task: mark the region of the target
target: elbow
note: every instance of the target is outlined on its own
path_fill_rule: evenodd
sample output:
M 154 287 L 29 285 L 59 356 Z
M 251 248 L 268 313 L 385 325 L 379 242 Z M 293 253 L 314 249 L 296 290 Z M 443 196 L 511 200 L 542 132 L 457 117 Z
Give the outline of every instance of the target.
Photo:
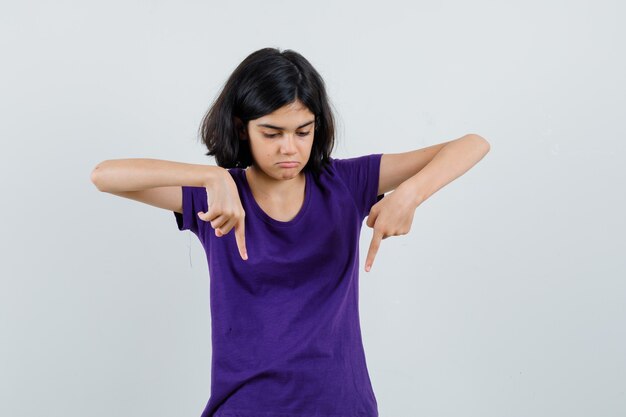
M 490 144 L 486 139 L 479 135 L 477 134 L 471 133 L 466 135 L 467 137 L 471 137 L 480 142 L 481 142 L 481 146 L 485 147 L 484 148 L 485 154 L 489 152 L 490 150 Z
M 103 187 L 102 180 L 102 176 L 103 166 L 104 162 L 103 162 L 99 164 L 91 171 L 90 178 L 91 182 L 94 184 L 99 191 L 106 191 Z

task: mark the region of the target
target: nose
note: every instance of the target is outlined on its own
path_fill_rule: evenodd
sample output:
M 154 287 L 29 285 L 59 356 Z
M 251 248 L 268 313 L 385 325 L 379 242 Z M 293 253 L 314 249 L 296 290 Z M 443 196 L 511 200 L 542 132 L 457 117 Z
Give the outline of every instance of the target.
M 296 140 L 294 135 L 292 134 L 285 134 L 285 140 L 282 141 L 281 146 L 281 152 L 284 154 L 294 154 L 296 151 L 295 140 Z

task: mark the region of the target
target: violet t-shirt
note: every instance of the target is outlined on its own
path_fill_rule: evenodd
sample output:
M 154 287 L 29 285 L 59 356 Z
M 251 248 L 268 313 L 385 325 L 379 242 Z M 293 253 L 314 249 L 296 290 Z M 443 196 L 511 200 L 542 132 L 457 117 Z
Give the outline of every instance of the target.
M 182 186 L 182 214 L 174 212 L 179 230 L 190 230 L 199 238 L 206 252 L 209 271 L 212 345 L 211 394 L 201 417 L 378 417 L 377 403 L 368 373 L 361 335 L 359 313 L 359 237 L 363 221 L 374 204 L 385 196 L 377 195 L 381 153 L 345 159 L 331 159 L 318 176 L 306 171 L 304 203 L 295 217 L 286 222 L 276 220 L 263 211 L 254 199 L 242 168 L 228 168 L 236 184 L 245 214 L 245 232 L 248 261 L 240 257 L 233 227 L 226 236 L 217 237 L 210 223 L 200 220 L 195 213 L 208 210 L 207 193 L 204 187 Z

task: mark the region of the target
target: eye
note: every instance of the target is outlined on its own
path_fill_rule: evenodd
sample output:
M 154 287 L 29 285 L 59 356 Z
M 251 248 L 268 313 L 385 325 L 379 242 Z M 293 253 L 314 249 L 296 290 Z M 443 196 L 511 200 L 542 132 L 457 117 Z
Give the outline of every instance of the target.
M 281 134 L 278 133 L 272 134 L 270 134 L 264 133 L 264 137 L 269 138 L 273 138 Z M 302 137 L 306 137 L 307 136 L 312 132 L 308 131 L 306 132 L 299 132 L 298 135 Z

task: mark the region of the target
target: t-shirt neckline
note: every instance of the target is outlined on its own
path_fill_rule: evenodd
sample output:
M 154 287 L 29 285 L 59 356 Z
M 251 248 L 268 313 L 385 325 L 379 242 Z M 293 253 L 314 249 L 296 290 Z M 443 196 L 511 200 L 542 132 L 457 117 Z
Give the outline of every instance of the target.
M 304 201 L 299 211 L 294 218 L 288 221 L 280 221 L 273 218 L 266 213 L 259 205 L 256 201 L 253 195 L 246 176 L 245 170 L 243 167 L 240 172 L 242 179 L 244 191 L 250 202 L 256 214 L 266 223 L 279 227 L 289 227 L 298 223 L 305 215 L 311 199 L 311 183 L 312 179 L 307 170 L 304 171 L 305 175 L 305 194 Z

